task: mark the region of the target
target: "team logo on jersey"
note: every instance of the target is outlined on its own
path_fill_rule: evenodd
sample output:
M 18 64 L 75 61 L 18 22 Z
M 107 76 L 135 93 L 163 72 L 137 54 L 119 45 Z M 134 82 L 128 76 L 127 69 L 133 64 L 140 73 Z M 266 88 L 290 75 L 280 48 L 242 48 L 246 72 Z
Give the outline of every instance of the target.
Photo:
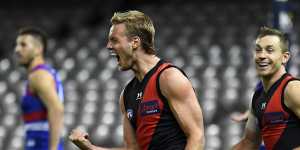
M 264 115 L 264 119 L 265 123 L 270 124 L 278 124 L 286 122 L 283 120 L 285 120 L 284 117 L 284 113 L 282 112 L 271 112 L 269 113 L 265 113 Z
M 159 103 L 158 100 L 149 100 L 151 101 L 142 102 L 140 106 L 140 112 L 142 116 L 150 115 L 160 113 Z
M 133 117 L 133 109 L 127 109 L 127 117 L 130 121 Z

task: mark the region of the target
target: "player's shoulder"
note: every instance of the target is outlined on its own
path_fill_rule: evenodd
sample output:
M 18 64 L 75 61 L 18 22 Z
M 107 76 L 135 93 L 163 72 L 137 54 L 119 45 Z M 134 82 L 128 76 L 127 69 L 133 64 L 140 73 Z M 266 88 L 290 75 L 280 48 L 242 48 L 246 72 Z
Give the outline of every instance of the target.
M 164 85 L 168 85 L 172 87 L 173 86 L 178 84 L 179 85 L 186 85 L 190 84 L 188 78 L 186 76 L 179 68 L 175 67 L 170 67 L 168 68 L 167 68 L 161 72 L 159 79 L 159 83 Z
M 300 89 L 300 80 L 296 79 L 298 80 L 293 80 L 287 83 L 285 91 L 288 93 L 293 92 L 297 92 L 298 93 Z
M 298 80 L 291 80 L 286 86 L 284 93 L 285 97 L 285 103 L 287 107 L 295 111 L 296 112 L 300 105 L 299 97 L 300 95 L 299 90 L 300 92 L 300 81 Z
M 48 81 L 52 79 L 52 76 L 47 70 L 41 69 L 37 70 L 36 70 L 32 72 L 30 72 L 28 77 L 29 83 L 36 84 L 34 83 L 44 82 Z
M 41 78 L 49 76 L 51 76 L 51 75 L 48 71 L 43 69 L 38 69 L 40 70 L 36 70 L 29 73 L 29 79 Z
M 178 77 L 183 77 L 184 75 L 180 69 L 176 67 L 170 66 L 172 67 L 169 67 L 163 70 L 160 75 L 160 78 L 164 78 L 169 79 L 175 78 L 176 79 Z

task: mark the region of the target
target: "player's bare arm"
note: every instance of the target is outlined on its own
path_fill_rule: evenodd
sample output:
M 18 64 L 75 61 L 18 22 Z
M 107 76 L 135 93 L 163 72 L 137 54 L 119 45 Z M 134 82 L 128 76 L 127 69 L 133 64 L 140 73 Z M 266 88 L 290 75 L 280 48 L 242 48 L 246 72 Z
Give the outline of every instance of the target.
M 253 114 L 251 110 L 249 112 L 248 118 L 245 129 L 244 134 L 244 135 L 241 141 L 233 147 L 233 150 L 258 150 L 259 147 L 261 143 L 260 131 L 257 125 L 256 117 Z
M 123 123 L 124 141 L 125 141 L 124 146 L 126 147 L 120 148 L 105 148 L 96 146 L 91 143 L 88 138 L 88 134 L 84 132 L 79 129 L 74 129 L 69 137 L 70 140 L 82 150 L 139 150 L 136 140 L 135 136 L 134 131 L 127 117 L 125 112 L 123 94 L 121 94 L 120 98 L 119 103 L 123 118 Z
M 49 121 L 50 133 L 50 150 L 56 150 L 60 139 L 61 133 L 63 126 L 63 118 L 64 110 L 63 105 L 60 100 L 57 92 L 55 86 L 55 82 L 52 76 L 47 72 L 43 70 L 39 70 L 30 74 L 29 77 L 30 88 L 36 93 L 37 93 L 45 105 L 47 109 L 47 113 Z
M 290 108 L 300 119 L 300 92 L 299 94 L 300 88 L 300 81 L 290 81 L 285 90 L 285 101 L 284 101 L 288 108 Z M 294 150 L 300 150 L 300 147 L 299 147 Z
M 289 109 L 290 108 L 298 117 L 299 119 L 300 117 L 300 81 L 297 80 L 289 82 L 285 90 L 285 103 Z
M 202 112 L 198 101 L 195 93 L 190 82 L 178 69 L 174 68 L 170 68 L 161 73 L 159 84 L 163 95 L 169 100 L 169 104 L 172 111 L 176 119 L 187 137 L 187 141 L 186 150 L 195 150 L 204 149 L 204 132 Z

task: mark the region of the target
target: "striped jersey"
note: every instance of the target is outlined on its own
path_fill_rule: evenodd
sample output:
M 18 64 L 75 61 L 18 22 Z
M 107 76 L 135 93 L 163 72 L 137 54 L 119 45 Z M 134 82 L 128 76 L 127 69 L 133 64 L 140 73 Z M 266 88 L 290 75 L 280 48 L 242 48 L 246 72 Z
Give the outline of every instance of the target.
M 24 96 L 22 98 L 21 104 L 22 112 L 22 116 L 24 121 L 25 131 L 25 149 L 28 150 L 47 150 L 49 145 L 50 134 L 49 129 L 49 125 L 47 117 L 47 109 L 40 98 L 37 94 L 31 91 L 30 92 L 28 80 L 26 83 L 26 87 Z M 51 67 L 47 65 L 43 64 L 42 64 L 33 68 L 31 71 L 32 72 L 39 70 L 44 70 L 50 73 L 52 76 L 55 82 L 56 89 L 60 100 L 63 104 L 64 96 L 62 83 L 58 76 L 57 72 Z M 61 143 L 58 149 L 61 150 L 63 149 L 62 143 Z
M 300 146 L 300 119 L 295 115 L 293 111 L 288 108 L 284 103 L 284 92 L 285 88 L 290 81 L 297 80 L 289 74 L 285 73 L 280 79 L 275 82 L 267 92 L 265 92 L 261 84 L 257 87 L 252 100 L 252 109 L 254 114 L 258 120 L 259 125 L 261 134 L 262 137 L 267 150 L 290 150 Z
M 127 117 L 135 131 L 135 135 L 139 146 L 141 150 L 183 150 L 185 147 L 187 139 L 183 131 L 179 125 L 171 110 L 167 99 L 163 95 L 160 90 L 159 81 L 159 77 L 162 72 L 166 69 L 172 67 L 176 67 L 171 64 L 160 60 L 154 68 L 153 68 L 147 73 L 142 81 L 140 81 L 136 78 L 133 78 L 126 87 L 124 91 L 124 104 L 127 115 Z

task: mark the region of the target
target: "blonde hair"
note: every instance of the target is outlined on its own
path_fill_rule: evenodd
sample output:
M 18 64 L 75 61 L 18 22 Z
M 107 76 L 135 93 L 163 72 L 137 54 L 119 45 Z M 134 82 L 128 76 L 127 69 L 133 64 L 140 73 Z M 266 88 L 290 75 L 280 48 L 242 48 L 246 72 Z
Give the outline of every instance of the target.
M 139 11 L 133 10 L 132 11 L 120 12 L 116 12 L 111 19 L 112 26 L 113 25 L 124 23 L 126 28 L 126 36 L 130 37 L 137 36 L 141 39 L 142 47 L 145 49 L 146 53 L 153 54 L 155 54 L 154 43 L 155 30 L 154 26 L 150 17 Z

